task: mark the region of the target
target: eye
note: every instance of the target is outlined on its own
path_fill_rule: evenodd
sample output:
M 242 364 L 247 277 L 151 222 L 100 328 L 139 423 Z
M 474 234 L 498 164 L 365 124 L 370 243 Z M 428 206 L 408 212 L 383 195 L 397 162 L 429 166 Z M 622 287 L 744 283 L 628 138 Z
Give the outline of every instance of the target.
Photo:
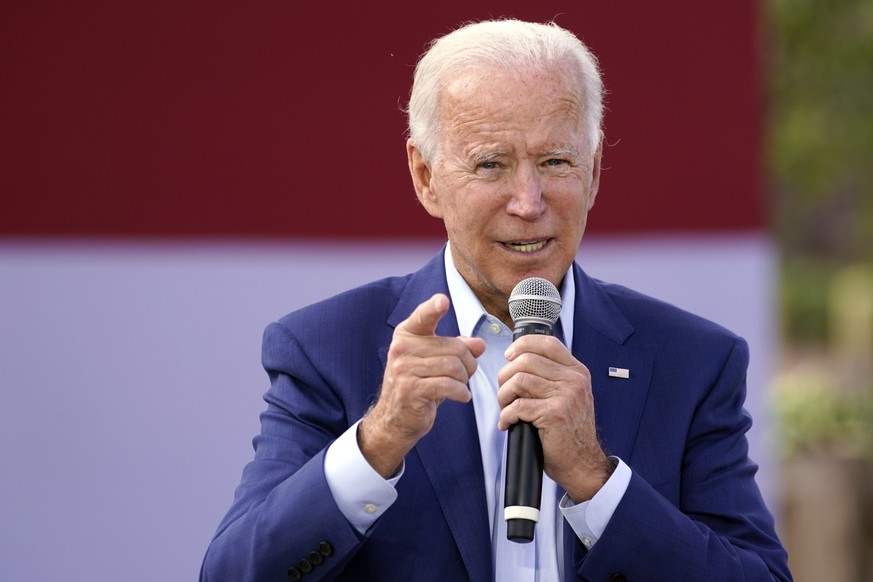
M 500 168 L 500 164 L 495 161 L 487 161 L 479 164 L 478 167 L 481 169 L 489 170 L 496 169 Z
M 551 158 L 545 161 L 545 165 L 555 167 L 568 164 L 568 160 L 556 158 Z

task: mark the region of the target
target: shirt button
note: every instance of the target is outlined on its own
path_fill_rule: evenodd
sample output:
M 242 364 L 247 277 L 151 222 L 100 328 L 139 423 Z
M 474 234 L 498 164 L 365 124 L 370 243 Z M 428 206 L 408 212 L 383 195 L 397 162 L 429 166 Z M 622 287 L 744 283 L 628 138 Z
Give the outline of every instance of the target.
M 588 549 L 590 549 L 592 545 L 592 540 L 590 537 L 586 536 L 581 539 L 584 546 Z
M 496 323 L 492 323 L 490 327 L 491 331 L 495 334 L 499 334 L 501 330 L 500 331 L 500 326 Z
M 366 513 L 370 514 L 374 513 L 377 509 L 376 505 L 371 503 L 368 503 L 364 505 L 364 509 Z

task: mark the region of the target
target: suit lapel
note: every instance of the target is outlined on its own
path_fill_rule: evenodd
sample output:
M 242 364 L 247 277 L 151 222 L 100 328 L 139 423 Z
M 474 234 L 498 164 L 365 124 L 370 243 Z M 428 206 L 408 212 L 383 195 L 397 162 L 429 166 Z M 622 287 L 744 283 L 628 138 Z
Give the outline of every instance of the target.
M 607 452 L 628 460 L 638 431 L 652 375 L 653 361 L 650 354 L 628 347 L 625 342 L 634 332 L 633 326 L 619 310 L 599 282 L 590 279 L 579 267 L 575 265 L 576 301 L 574 322 L 573 353 L 590 370 L 599 436 Z M 610 367 L 628 370 L 627 378 L 610 376 Z
M 480 448 L 473 405 L 447 401 L 440 406 L 433 429 L 418 443 L 410 454 L 417 455 L 433 487 L 444 515 L 472 580 L 486 582 L 492 580 L 491 547 Z M 409 316 L 418 305 L 438 292 L 448 294 L 442 252 L 420 271 L 412 276 L 389 320 L 389 324 L 394 327 Z M 439 336 L 459 336 L 455 313 L 453 307 L 439 323 L 436 331 Z M 384 364 L 387 357 L 386 349 L 379 352 Z M 465 484 L 483 484 L 483 486 L 465 486 Z
M 653 362 L 651 355 L 626 346 L 626 341 L 634 332 L 633 326 L 615 305 L 600 283 L 588 277 L 579 266 L 574 264 L 574 272 L 576 291 L 572 353 L 590 370 L 598 431 L 598 435 L 607 453 L 629 461 L 641 420 L 652 374 Z M 564 562 L 564 580 L 575 580 L 577 569 L 585 551 L 569 524 L 565 521 L 563 530 Z M 610 376 L 610 367 L 628 370 L 627 378 Z

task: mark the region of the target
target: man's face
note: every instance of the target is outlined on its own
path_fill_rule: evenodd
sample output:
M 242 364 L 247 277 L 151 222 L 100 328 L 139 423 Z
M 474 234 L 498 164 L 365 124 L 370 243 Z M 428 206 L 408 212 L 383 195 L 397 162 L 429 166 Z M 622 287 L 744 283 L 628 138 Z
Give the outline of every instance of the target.
M 488 312 L 508 321 L 508 296 L 515 285 L 524 278 L 540 276 L 559 286 L 577 252 L 598 187 L 600 150 L 592 151 L 587 137 L 581 105 L 565 79 L 555 69 L 515 71 L 474 69 L 454 78 L 441 94 L 439 151 L 432 166 L 425 163 L 411 142 L 408 146 L 410 168 L 419 198 L 431 215 L 444 219 L 454 263 Z

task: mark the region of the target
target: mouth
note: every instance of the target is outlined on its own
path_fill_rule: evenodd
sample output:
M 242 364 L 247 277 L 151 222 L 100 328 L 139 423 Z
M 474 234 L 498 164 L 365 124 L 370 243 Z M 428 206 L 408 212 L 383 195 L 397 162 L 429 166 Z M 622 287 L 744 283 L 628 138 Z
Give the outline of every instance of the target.
M 527 253 L 532 253 L 540 250 L 545 247 L 548 242 L 547 238 L 541 240 L 510 242 L 503 242 L 502 244 L 507 248 L 516 252 Z

